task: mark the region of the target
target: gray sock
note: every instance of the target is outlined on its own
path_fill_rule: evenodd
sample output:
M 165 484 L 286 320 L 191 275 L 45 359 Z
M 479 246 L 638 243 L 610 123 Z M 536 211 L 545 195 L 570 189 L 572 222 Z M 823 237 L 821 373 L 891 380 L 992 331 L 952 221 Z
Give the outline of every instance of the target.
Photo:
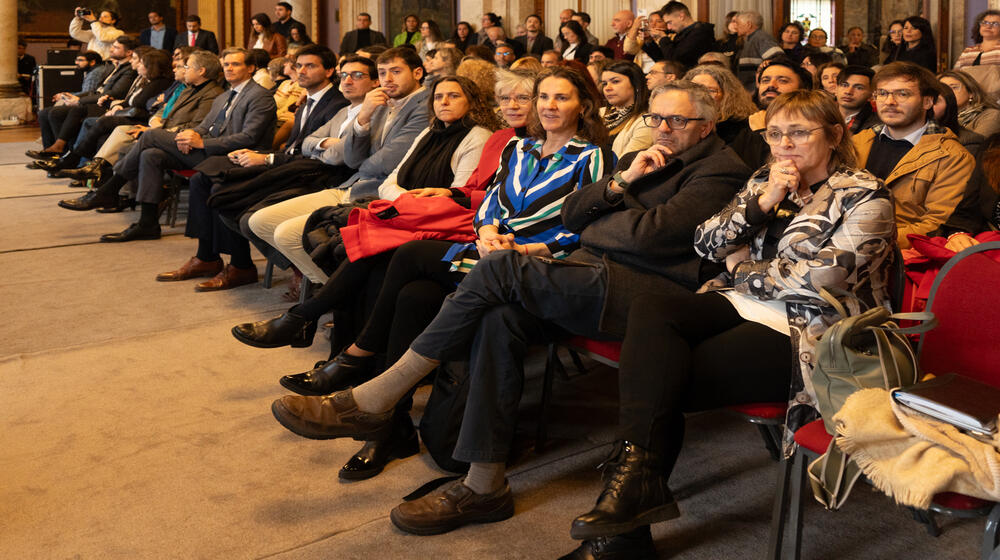
M 425 376 L 441 363 L 424 357 L 409 349 L 399 359 L 383 373 L 375 378 L 353 389 L 353 397 L 358 406 L 359 410 L 372 413 L 379 413 L 391 410 L 402 397 Z
M 472 462 L 463 483 L 477 494 L 489 494 L 498 490 L 503 487 L 505 474 L 505 463 L 490 463 Z

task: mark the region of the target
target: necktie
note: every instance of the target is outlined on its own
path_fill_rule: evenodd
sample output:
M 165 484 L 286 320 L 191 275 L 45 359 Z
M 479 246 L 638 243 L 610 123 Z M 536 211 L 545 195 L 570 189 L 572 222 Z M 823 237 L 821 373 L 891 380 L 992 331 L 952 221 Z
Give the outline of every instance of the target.
M 314 103 L 314 99 L 310 97 L 307 97 L 307 103 L 300 120 L 299 127 L 300 130 L 304 129 L 306 120 L 309 118 Z
M 237 93 L 234 89 L 230 94 L 224 107 L 218 114 L 209 131 L 213 137 L 217 137 L 226 119 L 227 113 L 233 100 Z
M 197 33 L 189 33 L 189 46 L 193 47 L 195 46 Z
M 313 98 L 307 98 L 307 104 L 304 109 L 298 120 L 298 128 L 295 141 L 286 147 L 286 153 L 293 155 L 299 153 L 302 144 L 306 135 L 303 133 L 305 126 L 305 121 L 309 118 L 314 102 Z

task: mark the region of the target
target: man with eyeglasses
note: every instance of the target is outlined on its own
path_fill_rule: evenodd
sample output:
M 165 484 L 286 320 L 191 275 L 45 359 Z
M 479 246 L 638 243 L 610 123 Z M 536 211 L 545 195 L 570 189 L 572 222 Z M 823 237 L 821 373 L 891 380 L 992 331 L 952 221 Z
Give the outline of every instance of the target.
M 878 116 L 884 124 L 862 131 L 853 138 L 858 154 L 858 165 L 883 180 L 893 194 L 898 235 L 897 240 L 901 248 L 909 248 L 908 234 L 937 235 L 966 195 L 966 188 L 974 168 L 974 158 L 959 142 L 954 133 L 930 119 L 928 114 L 938 94 L 935 76 L 929 71 L 912 63 L 897 62 L 882 67 L 874 76 L 873 84 Z
M 683 74 L 682 68 L 678 63 L 668 60 L 662 60 L 655 63 L 646 76 L 647 85 L 650 91 L 680 78 Z
M 327 46 L 311 44 L 297 51 L 295 62 L 298 83 L 306 92 L 306 101 L 296 109 L 292 131 L 282 150 L 276 151 L 242 148 L 208 158 L 195 168 L 200 172 L 191 177 L 189 184 L 189 209 L 185 235 L 198 240 L 197 253 L 178 269 L 157 275 L 157 281 L 177 281 L 202 276 L 212 276 L 210 280 L 196 285 L 195 291 L 220 291 L 243 285 L 238 275 L 223 273 L 227 268 L 248 270 L 252 267 L 249 240 L 239 232 L 240 207 L 244 208 L 253 204 L 238 196 L 249 194 L 252 202 L 269 193 L 260 183 L 278 184 L 283 175 L 295 176 L 293 172 L 268 173 L 272 169 L 299 158 L 305 138 L 332 118 L 347 102 L 334 87 L 331 80 L 336 69 L 336 56 Z M 229 254 L 232 258 L 229 268 L 224 266 L 220 254 Z M 212 194 L 225 192 L 217 202 L 210 198 Z M 244 169 L 239 172 L 233 172 L 238 167 Z M 221 211 L 225 206 L 225 216 Z
M 849 65 L 839 73 L 837 80 L 838 85 L 836 97 L 838 106 L 848 128 L 852 134 L 856 134 L 865 129 L 873 127 L 881 122 L 872 107 L 871 102 L 872 92 L 871 81 L 874 76 L 874 71 L 867 67 L 858 65 Z

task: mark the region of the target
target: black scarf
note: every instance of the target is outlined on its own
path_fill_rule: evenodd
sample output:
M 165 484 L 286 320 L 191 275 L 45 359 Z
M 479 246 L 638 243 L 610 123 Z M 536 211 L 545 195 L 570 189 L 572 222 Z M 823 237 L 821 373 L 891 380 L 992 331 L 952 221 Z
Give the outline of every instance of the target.
M 461 142 L 476 124 L 468 115 L 460 120 L 448 125 L 435 118 L 429 128 L 429 132 L 423 137 L 401 166 L 397 178 L 397 184 L 406 189 L 412 189 L 428 187 L 448 188 L 454 179 L 454 171 L 451 166 L 451 158 Z

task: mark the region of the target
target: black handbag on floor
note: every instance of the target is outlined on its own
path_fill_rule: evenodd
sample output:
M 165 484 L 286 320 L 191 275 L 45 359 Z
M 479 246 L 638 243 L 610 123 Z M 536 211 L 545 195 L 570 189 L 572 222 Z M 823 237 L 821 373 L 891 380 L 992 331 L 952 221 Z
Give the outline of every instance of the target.
M 424 445 L 436 464 L 446 471 L 464 474 L 469 468 L 469 464 L 452 459 L 461 426 L 469 390 L 468 362 L 445 362 L 439 367 L 433 383 L 432 389 L 419 425 L 419 434 Z

